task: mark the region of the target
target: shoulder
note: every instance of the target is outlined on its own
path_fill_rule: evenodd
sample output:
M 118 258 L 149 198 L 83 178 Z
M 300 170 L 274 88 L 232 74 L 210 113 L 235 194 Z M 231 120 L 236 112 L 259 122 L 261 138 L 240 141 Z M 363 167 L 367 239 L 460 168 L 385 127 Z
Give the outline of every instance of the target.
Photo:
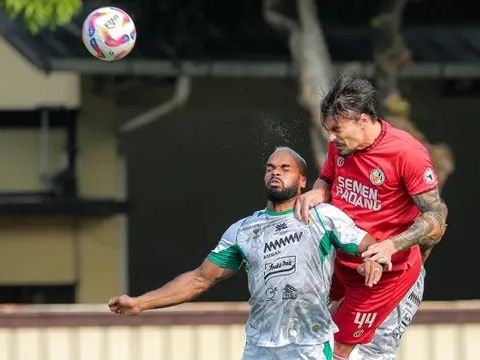
M 351 220 L 349 216 L 336 206 L 326 203 L 321 203 L 312 208 L 311 212 L 315 214 L 311 214 L 318 217 L 320 221 L 330 220 L 331 221 L 343 220 L 343 221 L 347 220 Z
M 258 210 L 253 213 L 253 214 L 238 220 L 235 223 L 231 224 L 225 232 L 223 236 L 225 238 L 236 239 L 237 235 L 240 230 L 241 229 L 250 226 L 254 226 L 254 223 L 256 223 L 258 219 L 262 217 L 264 213 L 262 210 Z
M 406 131 L 402 130 L 391 125 L 389 125 L 388 136 L 390 142 L 398 146 L 399 155 L 411 154 L 417 152 L 428 153 L 427 148 L 415 137 L 411 134 Z
M 341 211 L 340 209 L 328 203 L 321 203 L 313 207 L 311 211 L 318 212 L 316 213 L 328 215 L 329 214 L 336 213 L 337 211 Z

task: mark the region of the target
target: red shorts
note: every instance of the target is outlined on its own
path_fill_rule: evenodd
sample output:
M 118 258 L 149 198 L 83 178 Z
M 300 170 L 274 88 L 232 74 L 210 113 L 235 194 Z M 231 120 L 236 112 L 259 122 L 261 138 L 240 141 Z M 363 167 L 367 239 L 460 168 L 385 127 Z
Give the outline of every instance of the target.
M 383 274 L 379 283 L 370 288 L 364 285 L 364 279 L 353 269 L 336 262 L 334 276 L 332 280 L 331 299 L 335 300 L 344 299 L 333 316 L 333 320 L 340 329 L 335 335 L 335 341 L 345 344 L 362 344 L 369 343 L 372 339 L 378 326 L 383 322 L 399 303 L 418 278 L 421 268 L 421 259 L 410 264 L 407 269 L 387 272 Z

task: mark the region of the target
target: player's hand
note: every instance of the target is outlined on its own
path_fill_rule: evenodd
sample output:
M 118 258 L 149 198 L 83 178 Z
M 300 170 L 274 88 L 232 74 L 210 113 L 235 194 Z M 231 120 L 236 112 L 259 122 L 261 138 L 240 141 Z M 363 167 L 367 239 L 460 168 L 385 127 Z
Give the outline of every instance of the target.
M 136 298 L 125 295 L 120 296 L 111 298 L 108 303 L 110 311 L 116 314 L 129 315 L 135 315 L 139 314 L 142 310 L 138 304 Z
M 374 261 L 366 260 L 357 268 L 357 272 L 361 275 L 365 277 L 365 285 L 369 287 L 375 286 L 382 277 L 383 269 L 382 265 Z
M 310 220 L 310 209 L 320 203 L 324 202 L 328 200 L 328 189 L 321 187 L 316 189 L 313 189 L 297 197 L 295 204 L 295 216 L 306 224 L 308 224 Z
M 366 260 L 370 260 L 375 261 L 385 266 L 388 270 L 392 270 L 392 264 L 391 259 L 392 255 L 396 252 L 395 246 L 391 240 L 387 239 L 387 240 L 376 243 L 369 246 L 366 251 L 362 253 L 362 257 Z

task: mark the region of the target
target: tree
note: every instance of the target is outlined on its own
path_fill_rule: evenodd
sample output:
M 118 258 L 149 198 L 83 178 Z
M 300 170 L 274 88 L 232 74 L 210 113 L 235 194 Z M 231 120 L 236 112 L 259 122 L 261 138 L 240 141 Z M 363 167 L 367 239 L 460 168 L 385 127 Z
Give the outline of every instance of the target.
M 283 11 L 286 7 L 286 2 L 281 0 L 264 0 L 264 17 L 276 29 L 289 31 L 289 45 L 291 53 L 299 72 L 300 92 L 300 103 L 309 110 L 311 117 L 313 151 L 317 160 L 317 164 L 321 165 L 326 147 L 326 141 L 325 134 L 319 123 L 319 109 L 321 94 L 328 86 L 332 78 L 333 70 L 332 64 L 318 18 L 314 0 L 295 0 L 297 16 L 292 16 L 293 11 L 289 8 L 289 15 L 285 15 Z M 399 73 L 412 59 L 401 34 L 402 15 L 407 0 L 385 0 L 380 14 L 373 19 L 372 24 L 378 31 L 374 52 L 374 62 L 375 68 L 374 81 L 378 90 L 381 113 L 394 125 L 409 132 L 423 142 L 430 151 L 437 171 L 441 188 L 454 168 L 453 157 L 449 148 L 444 144 L 430 144 L 425 135 L 421 133 L 409 117 L 410 106 L 407 100 L 401 96 L 398 84 Z
M 76 15 L 80 10 L 82 6 L 81 0 L 0 0 L 0 9 L 4 10 L 10 17 L 15 18 L 20 16 L 23 20 L 26 26 L 33 34 L 44 28 L 49 28 L 53 29 L 57 26 L 65 24 L 71 21 L 72 17 Z
M 394 125 L 409 132 L 423 142 L 430 152 L 438 175 L 440 190 L 442 188 L 448 177 L 454 170 L 454 160 L 450 148 L 444 144 L 431 144 L 410 118 L 410 103 L 401 95 L 398 83 L 399 74 L 403 68 L 411 64 L 411 56 L 401 33 L 402 14 L 407 0 L 385 0 L 380 14 L 373 19 L 372 25 L 378 30 L 378 34 L 374 50 L 374 73 L 375 83 L 378 90 L 380 107 L 386 118 Z
M 314 156 L 319 168 L 322 164 L 327 148 L 327 138 L 320 121 L 320 105 L 322 93 L 328 89 L 333 79 L 333 66 L 322 30 L 317 17 L 317 11 L 314 0 L 296 0 L 296 10 L 298 14 L 298 19 L 288 15 L 284 14 L 281 1 L 276 0 L 264 0 L 264 17 L 272 26 L 289 34 L 289 46 L 291 54 L 299 73 L 300 91 L 299 100 L 302 106 L 309 111 L 311 119 L 311 138 Z

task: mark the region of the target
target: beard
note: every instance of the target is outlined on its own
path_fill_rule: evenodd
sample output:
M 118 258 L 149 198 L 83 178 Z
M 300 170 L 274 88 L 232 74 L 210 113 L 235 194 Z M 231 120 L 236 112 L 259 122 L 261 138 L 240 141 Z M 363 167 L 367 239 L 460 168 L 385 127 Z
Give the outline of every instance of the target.
M 341 149 L 343 150 L 339 150 L 338 153 L 341 156 L 345 158 L 351 155 L 356 151 L 352 149 Z
M 291 199 L 297 195 L 297 193 L 298 183 L 297 183 L 288 188 L 279 189 L 270 187 L 267 184 L 266 189 L 266 196 L 268 200 L 274 203 L 277 203 L 286 201 Z
M 345 158 L 351 155 L 352 155 L 355 150 L 347 148 L 344 144 L 334 143 L 337 149 L 339 155 Z

